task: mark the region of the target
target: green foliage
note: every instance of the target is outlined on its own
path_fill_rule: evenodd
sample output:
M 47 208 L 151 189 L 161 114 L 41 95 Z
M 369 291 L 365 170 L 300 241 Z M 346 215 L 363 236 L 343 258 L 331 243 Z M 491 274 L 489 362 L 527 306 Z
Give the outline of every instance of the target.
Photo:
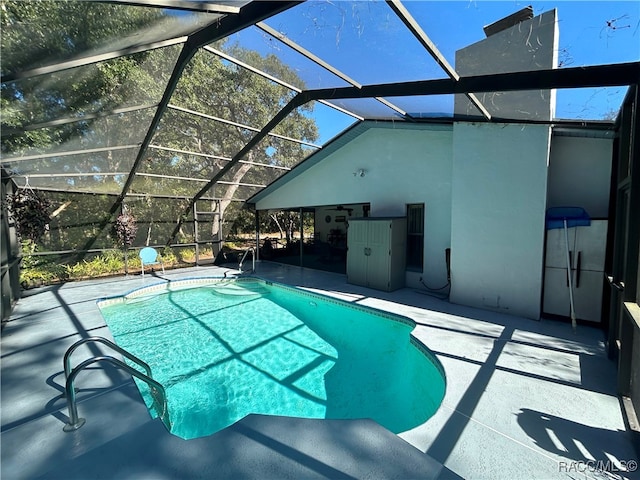
M 129 251 L 128 254 L 128 264 L 129 272 L 135 271 L 140 269 L 141 267 L 141 261 L 138 255 L 133 255 L 131 251 Z
M 20 282 L 25 288 L 53 283 L 67 278 L 67 271 L 64 265 L 61 265 L 43 256 L 38 256 L 34 255 L 37 251 L 37 245 L 29 240 L 21 241 L 21 248 L 22 258 L 20 276 Z
M 145 68 L 152 58 L 159 59 L 156 51 L 139 53 L 95 64 L 13 82 L 2 83 L 2 128 L 12 127 L 3 138 L 2 152 L 21 153 L 30 148 L 42 149 L 57 144 L 67 143 L 74 138 L 85 137 L 84 147 L 90 137 L 99 134 L 108 124 L 117 131 L 110 134 L 112 138 L 118 134 L 122 136 L 115 144 L 127 137 L 135 122 L 123 130 L 118 129 L 117 123 L 108 119 L 70 123 L 61 126 L 22 132 L 20 127 L 61 117 L 76 116 L 80 119 L 84 114 L 121 107 L 131 102 L 142 103 L 155 100 L 163 88 L 158 81 L 157 68 Z M 1 10 L 2 42 L 2 75 L 11 74 L 87 53 L 92 53 L 121 44 L 127 36 L 137 35 L 163 20 L 164 16 L 160 10 L 125 7 L 88 2 L 46 1 L 3 1 Z
M 188 202 L 203 184 L 171 178 L 180 177 L 208 180 L 215 176 L 242 147 L 297 93 L 205 50 L 198 50 L 186 66 L 169 104 L 249 126 L 244 128 L 168 108 L 150 143 L 179 151 L 149 148 L 137 171 L 156 175 L 135 177 L 130 192 L 166 195 L 168 199 L 133 196 L 124 198 L 137 222 L 138 234 L 125 245 L 165 244 L 169 241 L 183 243 L 194 242 L 192 212 L 185 213 Z M 112 115 L 112 109 L 159 103 L 182 46 L 174 45 L 2 84 L 1 98 L 4 157 L 140 144 L 156 111 L 152 108 Z M 1 17 L 2 76 L 89 54 L 116 50 L 134 38 L 143 41 L 192 21 L 191 17 L 176 18 L 162 10 L 95 2 L 2 0 Z M 109 248 L 118 237 L 110 227 L 117 200 L 138 150 L 133 148 L 73 155 L 50 156 L 31 162 L 15 162 L 12 174 L 74 172 L 71 178 L 53 177 L 41 181 L 64 192 L 46 194 L 59 214 L 51 220 L 51 230 L 38 242 L 42 250 Z M 220 204 L 208 206 L 222 215 L 224 232 L 231 228 L 234 215 L 243 214 L 239 200 L 250 197 L 262 185 L 270 183 L 286 170 L 267 168 L 260 165 L 292 167 L 307 155 L 309 149 L 298 143 L 269 136 L 243 157 L 207 195 L 220 199 Z M 301 89 L 306 86 L 297 73 L 272 54 L 263 55 L 222 39 L 214 46 Z M 313 109 L 313 102 L 296 109 L 276 127 L 275 133 L 309 142 L 318 140 L 318 127 L 309 114 Z M 219 222 L 201 223 L 200 238 L 220 239 Z M 78 119 L 43 128 L 26 128 L 60 118 Z M 69 190 L 110 193 L 114 196 L 67 193 Z M 178 222 L 184 222 L 175 239 L 170 238 Z M 241 231 L 253 230 L 253 222 L 242 224 Z M 108 172 L 122 172 L 122 175 L 102 175 Z
M 23 257 L 20 281 L 24 288 L 28 288 L 56 283 L 63 281 L 70 281 L 81 280 L 113 275 L 124 275 L 124 252 L 117 250 L 109 250 L 97 255 L 91 259 L 64 265 L 41 256 L 31 255 L 37 251 L 36 245 L 31 242 L 22 242 Z M 161 256 L 166 269 L 177 266 L 189 266 L 195 262 L 195 248 L 180 248 L 177 255 L 171 247 L 165 247 L 162 251 Z M 140 272 L 141 262 L 136 250 L 128 252 L 128 268 L 130 273 Z M 202 257 L 212 257 L 212 250 L 203 248 L 200 253 Z
M 97 234 L 102 223 L 108 225 L 112 220 L 109 210 L 113 204 L 115 197 L 103 195 L 92 195 L 68 192 L 54 192 L 38 191 L 49 200 L 56 215 L 51 218 L 49 224 L 49 231 L 38 241 L 39 251 L 78 250 L 84 250 L 87 239 Z M 114 246 L 114 239 L 105 235 L 92 248 L 110 248 Z
M 95 278 L 108 275 L 121 274 L 124 270 L 124 260 L 123 253 L 119 251 L 107 251 L 90 259 L 66 265 L 47 259 L 43 256 L 29 256 L 29 253 L 35 253 L 35 248 L 31 246 L 23 246 L 23 252 L 25 256 L 23 260 L 20 279 L 23 287 L 27 288 L 55 283 L 63 281 Z
M 165 247 L 162 251 L 160 255 L 162 260 L 165 265 L 172 265 L 176 263 L 178 261 L 176 256 L 171 248 L 172 247 Z
M 101 253 L 96 259 L 96 260 L 104 265 L 104 273 L 117 273 L 123 270 L 124 266 L 124 253 L 117 251 L 112 250 Z
M 28 270 L 22 270 L 20 274 L 20 281 L 23 288 L 30 288 L 55 283 L 59 278 L 55 269 L 50 266 L 43 266 L 36 268 L 32 268 Z
M 90 278 L 94 278 L 109 275 L 118 274 L 124 270 L 124 260 L 122 252 L 107 251 L 90 260 L 86 260 L 70 265 L 66 265 L 67 279 L 76 280 Z
M 68 58 L 83 52 L 99 49 L 106 43 L 115 42 L 125 36 L 137 34 L 142 30 L 161 20 L 163 16 L 160 11 L 154 9 L 120 8 L 116 6 L 89 2 L 3 0 L 0 11 L 2 28 L 3 73 L 16 71 L 51 63 L 51 59 Z
M 34 267 L 38 264 L 37 257 L 32 255 L 37 252 L 37 244 L 32 241 L 28 240 L 22 240 L 21 243 L 21 257 L 22 255 L 21 267 L 24 269 L 29 269 Z

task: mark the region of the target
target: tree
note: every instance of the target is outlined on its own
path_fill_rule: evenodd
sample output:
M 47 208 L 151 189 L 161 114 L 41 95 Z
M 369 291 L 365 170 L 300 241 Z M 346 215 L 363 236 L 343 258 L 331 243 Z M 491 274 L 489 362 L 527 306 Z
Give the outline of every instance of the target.
M 147 132 L 154 110 L 143 109 L 128 113 L 112 113 L 114 109 L 159 102 L 181 47 L 173 46 L 122 57 L 55 73 L 2 84 L 2 152 L 6 159 L 16 155 L 62 152 L 57 156 L 9 164 L 15 174 L 71 172 L 74 176 L 46 180 L 63 189 L 115 194 L 120 193 L 138 150 L 115 148 L 139 143 Z M 1 1 L 2 49 L 2 75 L 11 74 L 62 58 L 71 58 L 84 52 L 95 52 L 132 34 L 149 31 L 172 17 L 166 11 L 94 2 L 39 2 Z M 169 108 L 159 126 L 151 143 L 175 150 L 148 149 L 138 172 L 160 176 L 137 176 L 131 186 L 131 193 L 192 197 L 203 183 L 177 180 L 168 177 L 182 177 L 209 180 L 256 134 L 254 130 L 197 116 Z M 222 59 L 207 51 L 199 51 L 188 63 L 170 104 L 259 129 L 296 93 Z M 248 198 L 259 189 L 238 184 L 266 185 L 283 172 L 254 164 L 292 166 L 307 154 L 300 144 L 271 137 L 272 142 L 262 141 L 215 186 L 212 195 L 221 200 L 215 207 L 226 217 L 241 204 L 233 200 Z M 140 231 L 137 242 L 148 239 L 153 243 L 165 242 L 172 229 L 167 227 L 182 218 L 186 201 L 127 197 L 125 201 L 138 220 Z M 223 41 L 217 47 L 291 84 L 303 86 L 296 74 L 272 55 L 263 56 Z M 295 111 L 277 127 L 276 133 L 313 142 L 318 135 L 316 126 L 309 113 L 314 106 L 308 105 Z M 66 225 L 63 216 L 83 210 L 74 202 L 89 201 L 92 196 L 55 194 L 60 206 L 73 201 L 60 215 L 59 222 Z M 93 230 L 89 225 L 58 237 L 75 244 Z M 78 118 L 58 125 L 29 130 L 29 126 L 63 117 Z M 78 155 L 64 155 L 65 150 L 104 150 Z M 211 222 L 211 234 L 219 237 L 218 222 Z M 180 241 L 189 241 L 192 234 L 186 229 Z M 183 154 L 174 150 L 191 151 L 202 155 Z M 102 208 L 102 215 L 108 215 L 109 209 Z M 106 175 L 118 171 L 122 175 Z
M 134 101 L 142 104 L 158 97 L 162 90 L 157 81 L 156 75 L 162 56 L 154 52 L 144 52 L 76 68 L 2 84 L 2 127 L 16 133 L 3 136 L 2 153 L 18 153 L 30 148 L 50 148 L 81 137 L 87 142 L 92 133 L 92 121 L 81 121 L 67 124 L 59 128 L 47 128 L 24 132 L 22 127 L 63 117 L 77 117 L 80 121 L 88 113 L 106 112 Z M 2 1 L 0 10 L 2 31 L 2 76 L 68 59 L 87 52 L 93 52 L 126 36 L 158 23 L 164 15 L 159 10 L 128 8 L 90 2 L 72 2 L 42 1 L 38 2 Z M 152 63 L 154 68 L 145 70 L 139 67 Z M 150 56 L 156 57 L 149 63 Z
M 122 191 L 125 175 L 106 175 L 111 172 L 128 172 L 138 149 L 120 149 L 115 147 L 139 144 L 155 112 L 151 109 L 142 109 L 128 113 L 112 113 L 114 109 L 157 103 L 179 52 L 179 46 L 147 51 L 58 72 L 2 83 L 2 151 L 5 163 L 15 156 L 60 152 L 60 155 L 7 164 L 13 174 L 54 174 L 69 173 L 69 177 L 32 178 L 30 184 L 35 188 L 40 185 L 70 191 L 66 193 L 41 192 L 51 198 L 55 209 L 62 208 L 53 222 L 51 234 L 41 240 L 51 249 L 81 248 L 87 238 L 101 233 L 97 226 L 110 219 L 109 210 L 115 198 L 80 195 L 73 192 L 100 192 L 117 194 Z M 84 54 L 105 50 L 105 45 L 114 48 L 131 34 L 142 35 L 167 17 L 160 10 L 126 7 L 93 2 L 25 1 L 2 1 L 0 12 L 2 27 L 2 72 L 3 76 Z M 95 246 L 106 247 L 112 245 L 106 229 Z M 40 123 L 66 119 L 57 125 L 38 127 Z M 64 151 L 101 150 L 67 156 Z
M 211 178 L 255 135 L 256 131 L 236 125 L 246 125 L 255 129 L 261 129 L 296 93 L 269 80 L 221 59 L 205 50 L 196 54 L 185 70 L 170 104 L 218 118 L 233 121 L 234 125 L 186 113 L 173 111 L 166 115 L 153 142 L 169 147 L 212 156 L 177 154 L 169 158 L 154 157 L 151 163 L 157 167 L 159 158 L 166 163 L 160 168 L 177 176 L 198 176 L 204 179 Z M 242 187 L 239 183 L 265 185 L 274 180 L 283 171 L 268 168 L 272 166 L 293 166 L 307 155 L 301 144 L 273 137 L 269 137 L 245 156 L 222 180 L 226 182 L 215 186 L 213 196 L 220 198 L 218 213 L 224 218 L 234 198 L 246 199 L 260 187 Z M 283 64 L 273 55 L 262 57 L 257 53 L 232 45 L 224 49 L 231 55 L 289 83 L 300 85 L 302 82 L 290 68 Z M 307 105 L 295 111 L 279 124 L 274 133 L 313 142 L 318 136 L 317 126 L 309 114 L 314 105 Z M 212 236 L 219 237 L 218 222 L 212 222 Z

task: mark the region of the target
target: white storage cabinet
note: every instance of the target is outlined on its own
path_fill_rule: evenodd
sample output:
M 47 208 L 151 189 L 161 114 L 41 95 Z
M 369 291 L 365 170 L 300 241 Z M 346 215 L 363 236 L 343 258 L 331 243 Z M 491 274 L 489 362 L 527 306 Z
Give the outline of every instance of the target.
M 602 301 L 607 232 L 608 224 L 607 220 L 592 220 L 590 226 L 570 227 L 568 230 L 574 304 L 577 319 L 595 322 L 600 322 L 602 317 Z M 544 289 L 543 300 L 543 312 L 563 316 L 570 316 L 570 301 L 567 274 L 566 245 L 564 229 L 547 230 Z
M 405 286 L 406 253 L 406 218 L 402 217 L 384 218 L 366 218 L 350 219 L 347 237 L 347 279 L 349 283 L 386 291 L 392 291 Z

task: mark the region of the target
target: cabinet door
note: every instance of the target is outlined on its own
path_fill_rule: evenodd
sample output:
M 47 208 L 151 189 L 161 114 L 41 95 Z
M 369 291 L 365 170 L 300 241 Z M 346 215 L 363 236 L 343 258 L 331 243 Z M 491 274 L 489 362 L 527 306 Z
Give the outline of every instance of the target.
M 604 267 L 606 250 L 606 242 L 608 222 L 603 220 L 592 221 L 590 227 L 576 227 L 576 236 L 575 251 L 580 252 L 581 266 L 581 270 L 604 271 Z M 575 258 L 573 268 L 576 268 Z
M 559 268 L 545 268 L 545 274 L 543 304 L 543 313 L 565 316 L 570 316 L 570 303 L 569 290 L 567 284 L 567 270 Z
M 591 271 L 581 271 L 579 286 L 576 286 L 576 270 L 572 271 L 574 307 L 577 319 L 597 322 L 601 322 L 602 304 L 602 294 L 604 277 L 603 272 Z M 543 302 L 543 312 L 546 313 L 570 317 L 570 298 L 567 283 L 566 269 L 545 268 L 545 276 Z
M 349 283 L 360 285 L 367 285 L 367 268 L 368 256 L 366 255 L 368 246 L 367 244 L 368 236 L 368 222 L 364 221 L 353 221 L 349 224 L 347 244 L 347 278 Z
M 547 230 L 546 256 L 545 265 L 547 267 L 560 268 L 567 268 L 566 247 L 566 243 L 565 232 L 563 228 Z M 574 258 L 576 230 L 576 226 L 568 229 L 569 249 L 572 253 L 572 262 L 575 262 Z
M 603 271 L 586 271 L 582 270 L 580 274 L 580 279 L 579 286 L 575 287 L 575 271 L 574 274 L 574 302 L 576 313 L 576 318 L 596 322 L 601 322 L 602 318 L 602 299 L 604 276 Z
M 369 240 L 368 245 L 369 251 L 367 273 L 368 285 L 372 288 L 387 290 L 389 289 L 390 275 L 390 253 L 391 225 L 389 221 L 371 221 L 369 224 L 369 233 L 368 231 Z

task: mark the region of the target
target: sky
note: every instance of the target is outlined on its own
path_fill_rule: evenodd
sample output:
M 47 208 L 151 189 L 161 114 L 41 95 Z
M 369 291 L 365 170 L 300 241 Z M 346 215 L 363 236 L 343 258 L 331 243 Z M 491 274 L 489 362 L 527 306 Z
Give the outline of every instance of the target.
M 455 51 L 486 38 L 482 28 L 531 4 L 535 16 L 556 8 L 558 13 L 559 43 L 558 57 L 561 68 L 636 61 L 640 60 L 640 1 L 487 1 L 479 0 L 437 1 L 405 0 L 403 4 L 451 65 L 455 67 Z M 269 19 L 265 22 L 361 85 L 442 78 L 446 75 L 408 31 L 385 2 L 351 2 L 337 1 L 306 2 Z M 274 54 L 293 67 L 309 88 L 346 87 L 348 82 L 329 73 L 282 44 L 261 30 L 253 27 L 233 36 L 232 40 L 266 54 Z M 562 90 L 557 91 L 556 118 L 596 120 L 609 117 L 617 111 L 626 93 L 626 87 Z M 440 114 L 450 115 L 453 110 L 452 97 L 390 98 L 403 110 L 413 113 Z M 316 117 L 321 130 L 320 143 L 324 143 L 352 122 L 352 118 L 326 108 L 316 107 Z M 338 102 L 353 111 L 375 116 L 387 116 L 392 112 L 375 100 Z

